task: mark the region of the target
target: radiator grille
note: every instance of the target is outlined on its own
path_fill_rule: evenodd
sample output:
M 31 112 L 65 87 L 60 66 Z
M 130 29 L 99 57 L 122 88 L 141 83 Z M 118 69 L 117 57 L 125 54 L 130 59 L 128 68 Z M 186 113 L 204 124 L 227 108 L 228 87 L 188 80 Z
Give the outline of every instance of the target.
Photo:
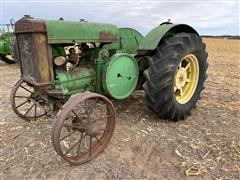
M 36 54 L 35 47 L 33 39 L 33 36 L 28 33 L 24 34 L 18 34 L 17 37 L 19 52 L 20 58 L 20 62 L 22 73 L 23 78 L 28 81 L 33 83 L 38 82 L 39 78 L 37 63 L 37 59 Z

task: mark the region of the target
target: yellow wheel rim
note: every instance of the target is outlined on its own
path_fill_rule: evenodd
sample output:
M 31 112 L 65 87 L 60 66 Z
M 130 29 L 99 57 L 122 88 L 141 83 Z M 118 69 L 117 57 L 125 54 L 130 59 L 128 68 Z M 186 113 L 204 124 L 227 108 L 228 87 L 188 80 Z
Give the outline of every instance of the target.
M 180 63 L 176 72 L 174 80 L 174 84 L 173 88 L 176 99 L 180 104 L 186 104 L 192 97 L 197 87 L 199 76 L 199 67 L 198 60 L 196 56 L 192 54 L 189 54 L 183 58 Z

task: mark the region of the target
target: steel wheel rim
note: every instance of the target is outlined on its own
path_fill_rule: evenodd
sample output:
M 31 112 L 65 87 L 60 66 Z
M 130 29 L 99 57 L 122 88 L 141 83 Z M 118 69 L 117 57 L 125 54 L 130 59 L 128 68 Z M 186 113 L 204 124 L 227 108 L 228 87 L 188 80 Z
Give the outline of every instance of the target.
M 89 98 L 95 98 L 93 97 L 101 98 L 107 105 L 107 112 L 109 115 L 107 119 L 107 123 L 105 128 L 108 130 L 103 132 L 101 137 L 99 138 L 98 136 L 98 140 L 92 138 L 91 153 L 90 155 L 88 151 L 82 155 L 78 154 L 78 151 L 76 155 L 72 156 L 67 156 L 66 152 L 71 148 L 70 152 L 82 145 L 82 141 L 81 138 L 84 136 L 81 132 L 78 137 L 79 139 L 74 143 L 73 144 L 74 148 L 69 147 L 66 151 L 62 149 L 61 139 L 64 138 L 61 134 L 64 127 L 64 123 L 65 119 L 70 112 L 71 112 L 72 108 L 76 106 L 76 101 L 72 103 L 74 104 L 68 104 L 66 103 L 61 109 L 57 115 L 53 125 L 52 139 L 54 148 L 56 151 L 60 156 L 71 164 L 76 165 L 82 164 L 87 162 L 93 159 L 99 155 L 104 149 L 110 140 L 112 136 L 114 130 L 115 122 L 115 111 L 112 104 L 106 97 L 99 95 L 95 93 L 84 93 L 73 97 L 71 98 L 76 98 L 73 100 L 77 100 L 79 95 L 81 96 L 80 99 L 81 102 Z M 82 138 L 85 138 L 90 135 L 85 135 L 87 136 Z M 93 145 L 94 141 L 95 140 L 95 144 Z M 81 144 L 79 141 L 81 140 Z M 76 145 L 74 144 L 79 143 Z M 57 118 L 60 117 L 59 119 Z M 91 142 L 90 138 L 89 139 Z
M 199 65 L 198 60 L 196 56 L 192 54 L 188 54 L 181 60 L 175 75 L 174 80 L 174 84 L 173 89 L 177 102 L 181 104 L 186 104 L 193 96 L 198 84 L 199 76 Z

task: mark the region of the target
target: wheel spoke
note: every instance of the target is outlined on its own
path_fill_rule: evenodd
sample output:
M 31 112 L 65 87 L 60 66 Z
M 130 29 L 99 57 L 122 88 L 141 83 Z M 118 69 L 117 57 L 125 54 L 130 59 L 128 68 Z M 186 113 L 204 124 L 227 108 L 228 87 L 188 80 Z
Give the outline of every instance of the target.
M 94 107 L 96 106 L 99 101 L 99 99 L 97 98 L 94 103 L 87 107 L 86 114 L 87 112 L 88 118 L 92 112 Z
M 65 121 L 65 122 L 68 121 L 73 121 L 76 117 L 71 116 L 73 115 L 68 115 L 68 116 Z
M 82 140 L 84 136 L 83 137 L 84 132 L 82 132 L 81 135 L 79 142 L 77 153 L 77 157 L 78 157 L 80 153 L 80 149 L 82 141 Z
M 189 69 L 190 65 L 189 61 L 185 68 L 186 71 Z
M 81 120 L 77 114 L 73 109 L 72 111 L 74 115 L 75 115 L 77 119 L 81 121 Z
M 27 100 L 25 101 L 19 105 L 15 107 L 18 108 L 27 103 L 29 101 Z
M 25 112 L 24 115 L 24 116 L 27 115 L 28 111 L 29 113 L 30 111 L 33 107 L 35 104 L 34 104 L 28 109 L 29 110 Z
M 183 89 L 181 88 L 179 89 L 180 93 L 180 97 L 182 97 L 183 93 Z
M 102 146 L 102 143 L 97 136 L 94 136 L 94 137 Z
M 66 125 L 68 124 L 64 125 L 64 127 L 73 128 L 85 128 L 85 126 L 75 125 L 77 124 L 71 125 Z
M 78 140 L 75 144 L 64 153 L 64 155 L 66 155 L 78 144 L 80 140 Z
M 78 114 L 74 110 L 72 110 L 73 114 L 77 117 L 74 117 L 70 115 L 69 114 L 70 118 L 72 118 L 74 120 L 74 118 L 77 118 L 81 123 L 84 118 L 81 115 L 84 115 L 85 114 L 86 115 L 85 111 L 84 113 Z M 80 115 L 80 116 L 79 116 Z
M 65 121 L 66 124 L 64 124 L 64 127 L 80 127 L 84 128 L 85 127 L 84 124 L 80 123 L 74 123 L 74 122 L 70 124 L 72 125 L 69 124 Z
M 34 102 L 35 107 L 34 114 L 34 120 L 36 121 L 37 108 L 36 102 L 35 104 Z
M 89 155 L 93 154 L 92 153 L 92 136 L 90 136 L 90 140 L 89 149 Z
M 15 98 L 29 98 L 26 96 L 15 96 Z
M 101 128 L 100 130 L 108 132 L 111 130 L 109 129 Z
M 60 141 L 61 141 L 72 135 L 74 133 L 78 131 L 73 131 L 69 133 L 60 139 Z
M 34 92 L 32 92 L 23 86 L 21 84 L 20 87 L 24 89 L 30 93 L 32 94 Z

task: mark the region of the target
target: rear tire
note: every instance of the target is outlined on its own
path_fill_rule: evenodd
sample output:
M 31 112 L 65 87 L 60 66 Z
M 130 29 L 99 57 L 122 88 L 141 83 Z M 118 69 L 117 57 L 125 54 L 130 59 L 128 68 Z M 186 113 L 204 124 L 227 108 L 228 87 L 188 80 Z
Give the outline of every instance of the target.
M 201 37 L 195 34 L 185 33 L 179 33 L 163 41 L 157 48 L 154 53 L 149 59 L 149 68 L 144 71 L 144 75 L 146 80 L 143 86 L 146 93 L 146 100 L 148 105 L 160 118 L 169 119 L 177 121 L 186 117 L 190 114 L 192 108 L 196 106 L 196 103 L 200 96 L 201 91 L 204 89 L 204 82 L 207 77 L 206 71 L 208 66 L 207 59 L 208 54 L 207 54 L 205 45 L 202 41 Z M 184 74 L 179 73 L 180 68 L 182 70 L 186 69 Z M 186 64 L 184 68 L 182 64 Z M 189 80 L 190 76 L 193 78 Z M 187 65 L 188 61 L 190 65 Z

